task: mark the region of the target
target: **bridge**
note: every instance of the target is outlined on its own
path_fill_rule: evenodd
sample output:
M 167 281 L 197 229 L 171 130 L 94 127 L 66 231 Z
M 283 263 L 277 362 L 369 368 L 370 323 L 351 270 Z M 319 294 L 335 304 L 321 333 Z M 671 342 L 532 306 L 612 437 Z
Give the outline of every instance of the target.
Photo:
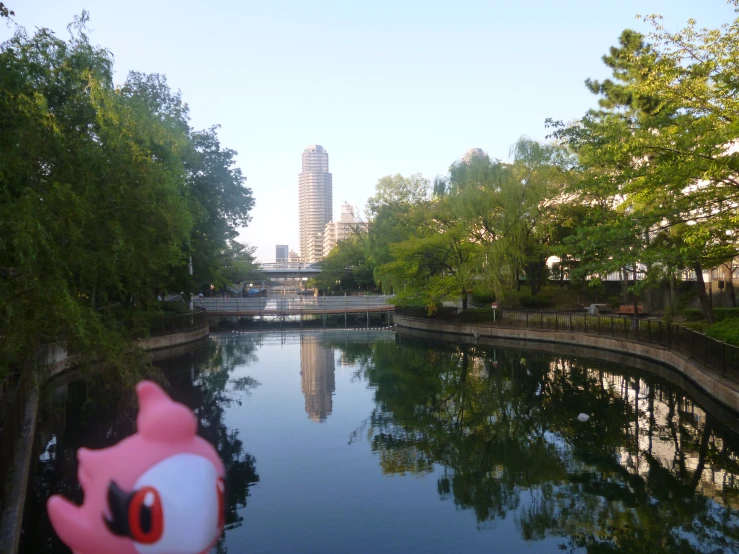
M 393 297 L 389 295 L 367 295 L 365 296 L 339 296 L 319 297 L 305 296 L 285 297 L 281 296 L 248 298 L 200 298 L 193 301 L 196 307 L 204 308 L 209 316 L 225 316 L 229 317 L 250 316 L 277 316 L 328 315 L 336 314 L 390 312 L 396 308 L 390 302 Z
M 264 263 L 260 264 L 260 271 L 269 279 L 298 279 L 314 277 L 320 273 L 320 269 L 314 265 L 305 264 L 301 262 L 285 262 L 283 263 Z

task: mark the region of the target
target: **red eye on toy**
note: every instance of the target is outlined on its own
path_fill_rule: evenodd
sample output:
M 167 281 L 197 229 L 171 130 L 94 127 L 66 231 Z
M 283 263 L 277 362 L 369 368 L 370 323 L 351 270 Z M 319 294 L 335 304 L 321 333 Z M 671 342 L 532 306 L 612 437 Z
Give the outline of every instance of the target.
M 158 491 L 152 487 L 145 487 L 135 492 L 129 505 L 128 516 L 128 520 L 131 536 L 135 542 L 143 544 L 153 544 L 160 540 L 163 534 L 164 526 L 164 520 L 162 504 Z
M 218 478 L 217 483 L 217 489 L 218 507 L 219 513 L 218 524 L 220 529 L 224 528 L 225 522 L 225 484 L 223 478 Z

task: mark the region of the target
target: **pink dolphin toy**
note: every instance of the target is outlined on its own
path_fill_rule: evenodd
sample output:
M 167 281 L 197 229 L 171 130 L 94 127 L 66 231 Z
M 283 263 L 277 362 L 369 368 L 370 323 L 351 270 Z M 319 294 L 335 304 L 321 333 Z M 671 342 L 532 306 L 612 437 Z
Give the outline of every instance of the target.
M 137 419 L 137 433 L 106 449 L 98 450 L 78 449 L 78 477 L 84 492 L 84 503 L 78 506 L 57 495 L 50 498 L 47 507 L 52 524 L 59 537 L 77 554 L 207 554 L 220 536 L 224 522 L 225 506 L 224 467 L 215 449 L 207 442 L 196 435 L 197 422 L 193 413 L 183 405 L 172 401 L 160 387 L 150 381 L 142 381 L 136 387 L 140 410 Z

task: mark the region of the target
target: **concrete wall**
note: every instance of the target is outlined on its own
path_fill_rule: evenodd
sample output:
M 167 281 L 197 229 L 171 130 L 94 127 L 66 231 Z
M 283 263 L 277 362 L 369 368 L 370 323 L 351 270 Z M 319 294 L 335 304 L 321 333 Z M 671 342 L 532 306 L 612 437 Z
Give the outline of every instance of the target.
M 140 340 L 136 343 L 138 347 L 148 351 L 153 351 L 165 348 L 169 348 L 185 344 L 196 341 L 208 336 L 210 328 L 206 325 L 201 328 L 189 331 L 162 336 L 154 337 Z
M 724 377 L 675 352 L 656 345 L 627 340 L 560 331 L 511 328 L 444 323 L 438 321 L 404 317 L 395 315 L 395 324 L 399 327 L 441 333 L 460 335 L 562 343 L 613 351 L 644 358 L 665 364 L 677 371 L 714 399 L 735 412 L 739 412 L 739 383 Z

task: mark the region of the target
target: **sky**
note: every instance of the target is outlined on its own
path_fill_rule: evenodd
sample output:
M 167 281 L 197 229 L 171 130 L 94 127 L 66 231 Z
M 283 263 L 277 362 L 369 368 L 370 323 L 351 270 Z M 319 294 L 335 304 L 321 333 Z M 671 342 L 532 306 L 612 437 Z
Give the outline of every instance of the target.
M 680 30 L 691 16 L 700 26 L 717 27 L 734 19 L 733 8 L 723 0 L 535 0 L 514 2 L 498 0 L 417 1 L 413 0 L 338 1 L 222 0 L 201 1 L 185 0 L 2 0 L 16 13 L 15 22 L 29 30 L 46 26 L 65 38 L 67 24 L 84 9 L 90 13 L 91 40 L 113 51 L 117 83 L 122 83 L 129 71 L 165 74 L 172 89 L 180 89 L 191 110 L 191 125 L 198 130 L 220 123 L 221 145 L 234 149 L 256 201 L 252 221 L 239 238 L 256 247 L 259 261 L 274 262 L 276 243 L 298 250 L 298 179 L 303 148 L 314 143 L 326 147 L 333 179 L 333 215 L 336 219 L 345 200 L 363 210 L 378 180 L 386 175 L 420 173 L 430 179 L 443 173 L 471 147 L 483 148 L 493 158 L 507 160 L 510 146 L 522 135 L 545 141 L 545 118 L 568 121 L 579 118 L 598 101 L 584 86 L 585 79 L 609 76 L 601 59 L 626 27 L 647 33 L 650 28 L 635 15 L 660 13 L 668 30 Z M 0 23 L 0 41 L 8 38 L 14 29 Z

